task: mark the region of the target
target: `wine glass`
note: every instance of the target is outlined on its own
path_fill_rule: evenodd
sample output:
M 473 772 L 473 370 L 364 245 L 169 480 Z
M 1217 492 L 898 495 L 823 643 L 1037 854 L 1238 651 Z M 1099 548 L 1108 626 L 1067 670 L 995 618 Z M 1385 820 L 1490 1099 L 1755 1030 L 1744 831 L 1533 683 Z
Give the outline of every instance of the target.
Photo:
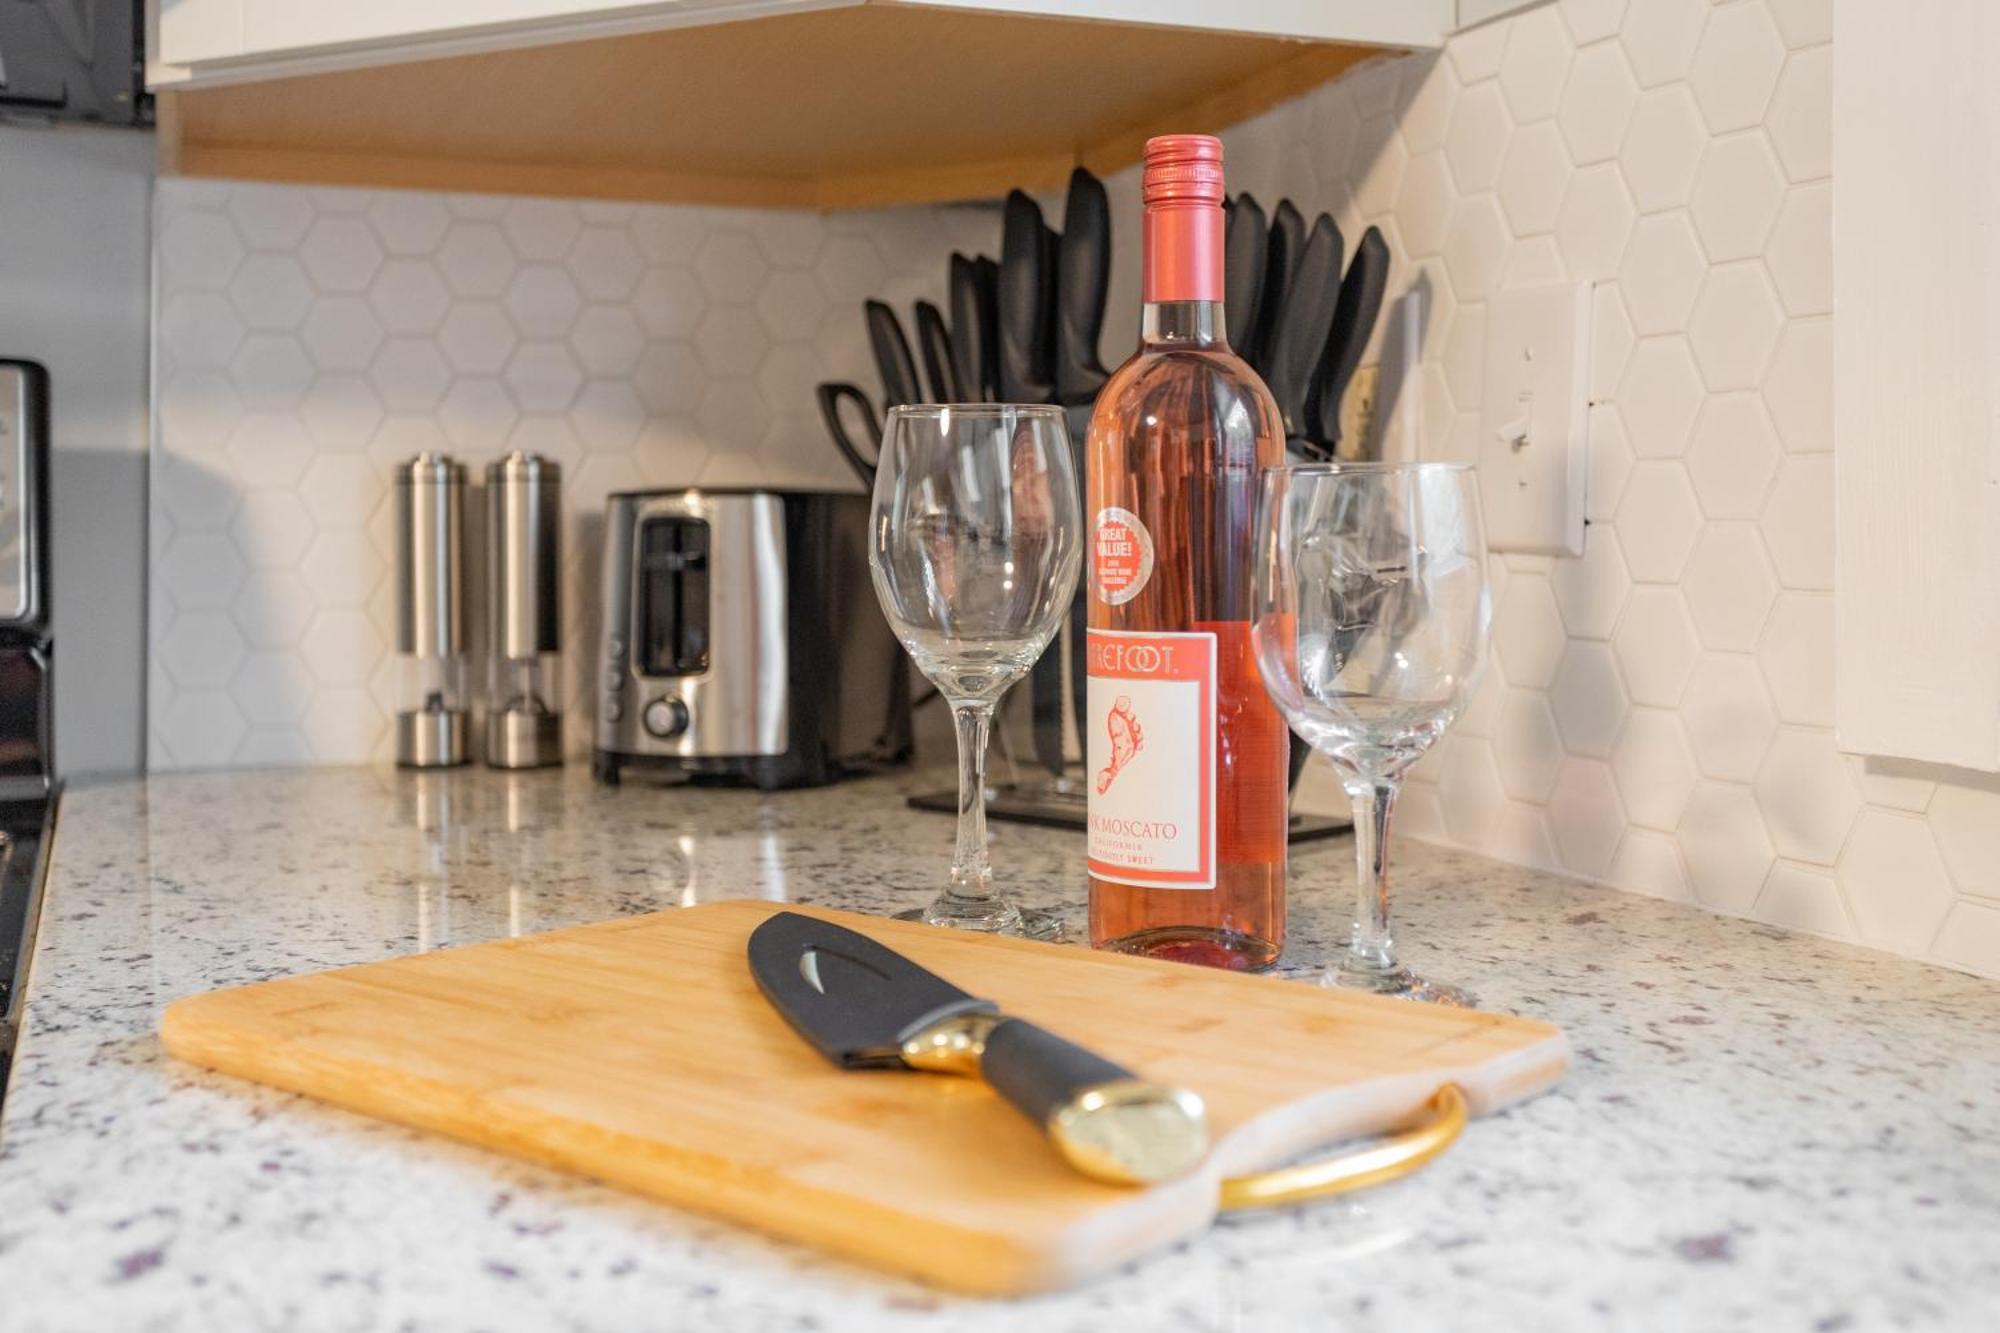
M 957 843 L 947 885 L 928 907 L 903 915 L 938 925 L 1043 938 L 1060 933 L 1055 914 L 1024 909 L 994 889 L 985 833 L 985 756 L 995 706 L 1007 686 L 1029 670 L 1057 632 L 1072 602 L 1080 568 L 1081 524 L 1076 472 L 1061 407 L 1005 404 L 923 405 L 893 407 L 886 420 L 873 495 L 869 552 L 873 582 L 885 615 L 912 658 L 949 703 L 955 719 L 959 762 Z
M 1271 469 L 1264 474 L 1259 506 L 1254 642 L 1260 672 L 1274 700 L 1295 731 L 1332 760 L 1353 805 L 1359 898 L 1349 946 L 1321 982 L 1469 1008 L 1475 1001 L 1466 991 L 1417 977 L 1395 954 L 1388 916 L 1388 837 L 1401 775 L 1467 707 L 1482 671 L 1491 619 L 1478 488 L 1470 466 L 1448 463 L 1336 463 Z

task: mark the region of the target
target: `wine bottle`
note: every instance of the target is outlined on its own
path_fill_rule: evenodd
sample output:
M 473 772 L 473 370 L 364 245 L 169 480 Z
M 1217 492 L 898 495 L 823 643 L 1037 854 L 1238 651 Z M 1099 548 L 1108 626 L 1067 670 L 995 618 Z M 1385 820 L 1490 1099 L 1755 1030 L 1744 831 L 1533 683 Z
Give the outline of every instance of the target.
M 1140 348 L 1107 382 L 1096 401 L 1087 436 L 1086 550 L 1089 562 L 1087 658 L 1088 858 L 1091 939 L 1094 946 L 1234 969 L 1260 969 L 1274 964 L 1284 944 L 1288 730 L 1261 683 L 1250 642 L 1254 513 L 1260 472 L 1284 460 L 1282 419 L 1265 384 L 1226 342 L 1223 303 L 1223 146 L 1211 136 L 1171 135 L 1147 142 L 1143 180 L 1143 315 Z

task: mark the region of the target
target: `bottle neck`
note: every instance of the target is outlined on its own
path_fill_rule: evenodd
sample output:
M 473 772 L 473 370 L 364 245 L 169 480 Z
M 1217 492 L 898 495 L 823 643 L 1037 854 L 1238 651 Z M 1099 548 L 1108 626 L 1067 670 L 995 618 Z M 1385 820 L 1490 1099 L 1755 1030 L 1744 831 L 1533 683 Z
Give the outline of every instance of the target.
M 1172 203 L 1147 207 L 1143 227 L 1143 299 L 1148 306 L 1188 303 L 1220 303 L 1223 295 L 1224 216 L 1220 205 Z
M 1147 346 L 1164 345 L 1219 347 L 1227 345 L 1223 302 L 1219 300 L 1147 301 L 1142 310 L 1141 340 Z

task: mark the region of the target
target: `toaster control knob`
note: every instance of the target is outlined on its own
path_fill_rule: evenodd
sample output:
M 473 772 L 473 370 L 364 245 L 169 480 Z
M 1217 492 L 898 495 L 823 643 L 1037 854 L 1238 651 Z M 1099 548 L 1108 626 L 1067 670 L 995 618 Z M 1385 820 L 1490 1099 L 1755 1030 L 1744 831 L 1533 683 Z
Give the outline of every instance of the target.
M 669 739 L 680 735 L 688 729 L 689 715 L 686 705 L 678 698 L 669 696 L 656 699 L 647 704 L 643 711 L 641 720 L 646 730 L 658 739 Z

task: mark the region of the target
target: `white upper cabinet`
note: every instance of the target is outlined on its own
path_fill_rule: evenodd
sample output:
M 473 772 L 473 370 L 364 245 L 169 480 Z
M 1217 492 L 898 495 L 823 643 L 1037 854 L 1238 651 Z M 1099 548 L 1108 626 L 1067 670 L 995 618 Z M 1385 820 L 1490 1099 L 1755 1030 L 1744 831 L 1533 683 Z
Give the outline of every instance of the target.
M 1460 2 L 1483 15 L 1514 6 L 1489 0 L 1235 0 L 1227 5 L 1208 0 L 339 0 L 149 0 L 155 22 L 148 79 L 156 87 L 191 86 L 505 49 L 551 42 L 752 19 L 779 13 L 869 5 L 1095 21 L 1401 48 L 1436 46 L 1458 23 Z
M 1940 0 L 1914 7 L 1901 0 L 1842 0 L 1835 8 L 1833 119 L 1834 351 L 1836 514 L 1836 724 L 1843 749 L 2000 772 L 2000 257 L 2000 84 L 1993 75 L 2000 47 L 2000 7 L 1987 0 Z
M 161 93 L 162 169 L 193 175 L 352 185 L 822 209 L 998 197 L 1010 187 L 1058 188 L 1077 164 L 1106 175 L 1136 162 L 1150 133 L 1218 132 L 1280 104 L 1381 53 L 1438 47 L 1454 29 L 1521 7 L 1519 0 L 527 0 L 154 0 L 151 85 Z

